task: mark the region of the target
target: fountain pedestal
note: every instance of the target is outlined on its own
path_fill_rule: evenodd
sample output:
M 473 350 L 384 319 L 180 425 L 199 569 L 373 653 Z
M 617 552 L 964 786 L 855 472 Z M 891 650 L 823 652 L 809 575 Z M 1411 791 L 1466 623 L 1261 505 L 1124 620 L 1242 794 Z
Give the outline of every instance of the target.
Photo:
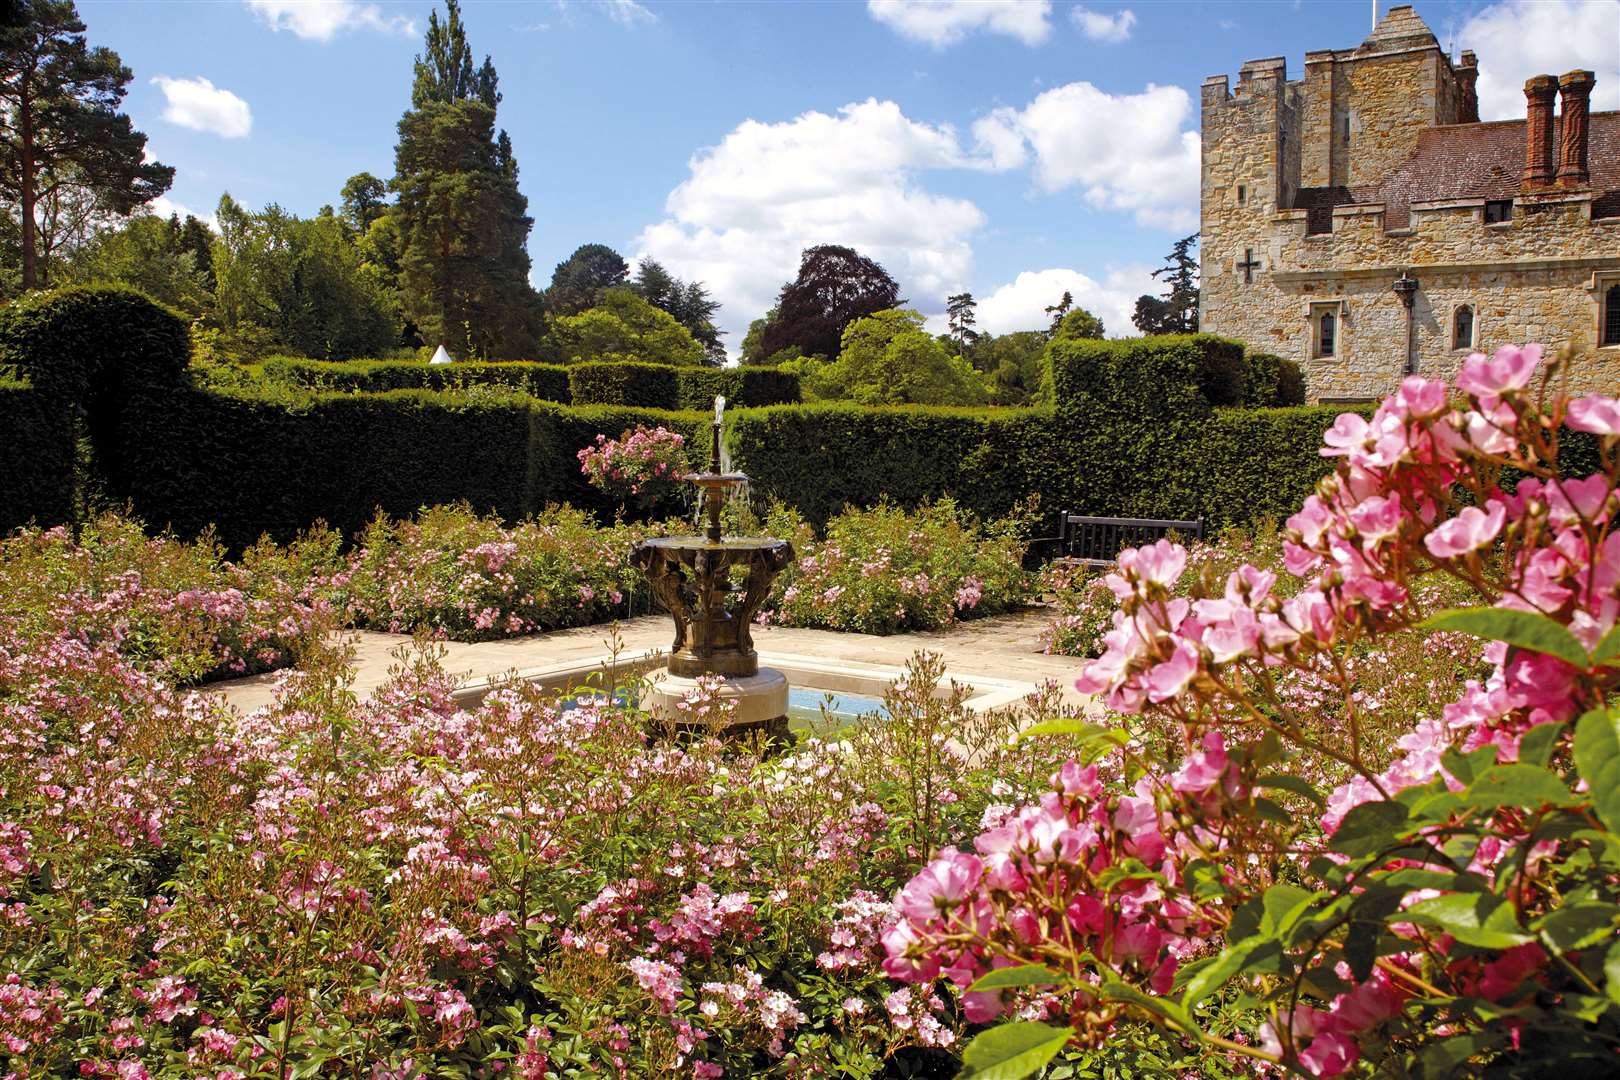
M 771 668 L 761 669 L 751 636 L 751 622 L 769 595 L 773 579 L 795 558 L 789 541 L 766 538 L 721 538 L 679 536 L 651 538 L 636 545 L 632 558 L 648 579 L 654 594 L 674 619 L 675 635 L 667 667 L 651 673 L 643 707 L 670 724 L 683 720 L 678 705 L 697 689 L 699 676 L 720 675 L 726 680 L 720 698 L 737 702 L 731 730 L 763 729 L 773 734 L 785 726 L 788 688 L 785 676 Z M 733 583 L 734 569 L 742 581 Z

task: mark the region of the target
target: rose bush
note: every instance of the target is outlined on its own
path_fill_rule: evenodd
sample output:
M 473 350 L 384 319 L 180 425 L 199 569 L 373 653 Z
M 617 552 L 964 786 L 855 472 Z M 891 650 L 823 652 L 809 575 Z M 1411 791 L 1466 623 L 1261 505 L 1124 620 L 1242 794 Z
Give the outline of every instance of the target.
M 1567 400 L 1555 393 L 1558 361 L 1543 368 L 1537 345 L 1469 357 L 1453 384 L 1411 377 L 1370 418 L 1345 413 L 1323 439 L 1338 467 L 1289 521 L 1282 560 L 1297 589 L 1284 599 L 1277 574 L 1248 565 L 1177 596 L 1188 552 L 1166 541 L 1124 553 L 1107 584 L 1121 603 L 1103 652 L 1078 683 L 1117 710 L 1175 728 L 1179 746 L 1159 754 L 1115 728 L 1055 725 L 1090 740 L 1091 750 L 1060 768 L 1043 798 L 994 822 L 968 849 L 945 849 L 896 898 L 904 918 L 885 938 L 890 974 L 921 987 L 948 976 L 974 1020 L 1019 1015 L 975 1039 L 966 1062 L 1004 1077 L 1031 1075 L 1065 1045 L 1101 1043 L 1124 1018 L 1146 1019 L 1271 1072 L 1334 1077 L 1366 1063 L 1395 1075 L 1612 1075 L 1620 1065 L 1620 715 L 1608 707 L 1620 681 L 1620 532 L 1615 531 L 1620 405 L 1603 395 Z M 1479 674 L 1441 706 L 1411 715 L 1393 748 L 1373 740 L 1350 660 L 1366 644 L 1439 630 L 1478 641 Z M 1212 1030 L 1202 1017 L 1210 997 L 1235 982 L 1270 1014 L 1255 1039 Z M 1561 465 L 1570 430 L 1595 439 L 1599 472 L 1571 477 Z M 1435 610 L 1429 583 L 1447 578 L 1472 604 Z M 1305 708 L 1278 689 L 1294 673 L 1321 688 Z M 1338 777 L 1329 791 L 1310 777 Z
M 0 619 L 25 640 L 48 640 L 67 632 L 92 648 L 107 644 L 138 669 L 183 684 L 254 673 L 287 665 L 335 621 L 334 594 L 329 581 L 343 571 L 338 534 L 319 526 L 285 547 L 262 542 L 231 563 L 208 535 L 188 544 L 169 536 L 147 537 L 139 523 L 108 513 L 85 524 L 77 541 L 64 529 L 22 529 L 0 542 Z
M 351 619 L 358 625 L 393 632 L 411 632 L 420 629 L 461 641 L 486 640 L 606 621 L 629 613 L 629 599 L 647 591 L 643 576 L 628 562 L 632 543 L 647 531 L 638 527 L 599 525 L 585 513 L 558 506 L 508 529 L 494 516 L 478 516 L 463 504 L 424 509 L 414 521 L 396 521 L 380 515 L 361 536 L 345 580 Z
M 784 625 L 883 634 L 944 627 L 959 620 L 1002 613 L 1022 603 L 1031 596 L 1032 582 L 1022 567 L 1026 519 L 1020 514 L 996 522 L 981 522 L 947 497 L 908 512 L 885 502 L 866 510 L 849 508 L 828 523 L 824 539 L 817 540 L 795 513 L 779 507 L 766 518 L 765 531 L 794 540 L 800 558 L 781 575 L 762 620 Z
M 363 703 L 347 690 L 344 657 L 316 641 L 271 706 L 243 717 L 212 696 L 176 691 L 160 657 L 126 655 L 116 634 L 81 634 L 80 625 L 123 625 L 144 609 L 145 593 L 67 588 L 54 622 L 0 619 L 0 1073 L 15 1076 L 279 1078 L 314 1075 L 520 1077 L 606 1076 L 945 1075 L 964 1020 L 947 996 L 896 990 L 877 966 L 894 911 L 886 900 L 916 859 L 971 831 L 996 802 L 1029 798 L 1069 747 L 1009 740 L 1017 726 L 1054 710 L 1049 699 L 1016 716 L 977 717 L 935 692 L 940 663 L 923 659 L 886 698 L 894 722 L 856 724 L 841 743 L 809 742 L 771 761 L 714 740 L 675 742 L 649 737 L 646 718 L 602 693 L 563 703 L 518 683 L 463 711 L 429 643 L 402 651 L 394 681 Z M 89 559 L 75 558 L 70 571 L 94 578 Z
M 614 439 L 598 434 L 594 445 L 581 449 L 577 455 L 582 471 L 590 483 L 619 501 L 644 512 L 657 505 L 669 503 L 681 490 L 683 477 L 691 471 L 684 436 L 660 426 L 655 428 L 639 425 Z

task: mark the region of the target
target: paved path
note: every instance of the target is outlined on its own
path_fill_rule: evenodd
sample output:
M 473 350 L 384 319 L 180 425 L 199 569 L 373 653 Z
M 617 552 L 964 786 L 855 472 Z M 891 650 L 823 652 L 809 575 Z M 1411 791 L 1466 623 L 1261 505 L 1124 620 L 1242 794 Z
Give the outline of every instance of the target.
M 1047 608 L 1032 608 L 1019 613 L 970 621 L 946 630 L 883 637 L 819 630 L 757 626 L 753 635 L 759 652 L 814 657 L 821 660 L 901 666 L 919 649 L 942 654 L 948 671 L 964 677 L 975 675 L 1031 682 L 1057 680 L 1069 700 L 1080 700 L 1072 685 L 1079 670 L 1079 659 L 1040 653 L 1039 637 L 1052 615 Z M 500 677 L 506 673 L 593 659 L 609 653 L 613 626 L 599 625 L 473 644 L 445 642 L 444 666 L 464 684 Z M 364 698 L 385 681 L 396 649 L 411 642 L 407 636 L 364 631 L 351 631 L 356 650 L 354 690 Z M 655 614 L 618 623 L 621 656 L 668 649 L 673 631 L 668 616 Z M 277 674 L 266 674 L 212 684 L 207 689 L 221 694 L 245 712 L 271 702 Z

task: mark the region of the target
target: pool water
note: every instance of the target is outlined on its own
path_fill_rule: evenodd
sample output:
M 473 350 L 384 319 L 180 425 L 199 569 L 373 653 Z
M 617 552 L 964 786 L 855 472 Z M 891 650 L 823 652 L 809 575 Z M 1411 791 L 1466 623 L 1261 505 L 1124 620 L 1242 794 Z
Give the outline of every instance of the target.
M 882 698 L 856 694 L 838 693 L 802 686 L 790 686 L 788 708 L 789 727 L 793 730 L 825 729 L 829 724 L 835 730 L 851 723 L 861 716 L 873 714 L 887 715 Z M 579 707 L 581 697 L 588 697 L 588 691 L 563 698 L 563 709 L 568 710 Z M 620 691 L 614 698 L 620 704 L 627 704 L 628 692 Z
M 882 715 L 886 714 L 884 703 L 880 698 L 862 695 L 837 693 L 811 687 L 789 686 L 788 716 L 790 729 L 799 730 L 821 725 L 829 721 L 836 727 L 845 726 L 861 716 L 876 713 Z

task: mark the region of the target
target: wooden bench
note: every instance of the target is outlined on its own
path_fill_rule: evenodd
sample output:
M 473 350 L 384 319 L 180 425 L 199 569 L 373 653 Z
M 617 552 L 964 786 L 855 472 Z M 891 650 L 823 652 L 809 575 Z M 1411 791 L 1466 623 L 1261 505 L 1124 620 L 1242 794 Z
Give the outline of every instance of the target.
M 1056 555 L 1060 560 L 1088 566 L 1112 566 L 1122 550 L 1152 543 L 1174 532 L 1183 541 L 1200 540 L 1204 534 L 1204 519 L 1188 520 L 1139 519 L 1089 516 L 1065 512 L 1059 516 L 1058 535 L 1054 538 Z

